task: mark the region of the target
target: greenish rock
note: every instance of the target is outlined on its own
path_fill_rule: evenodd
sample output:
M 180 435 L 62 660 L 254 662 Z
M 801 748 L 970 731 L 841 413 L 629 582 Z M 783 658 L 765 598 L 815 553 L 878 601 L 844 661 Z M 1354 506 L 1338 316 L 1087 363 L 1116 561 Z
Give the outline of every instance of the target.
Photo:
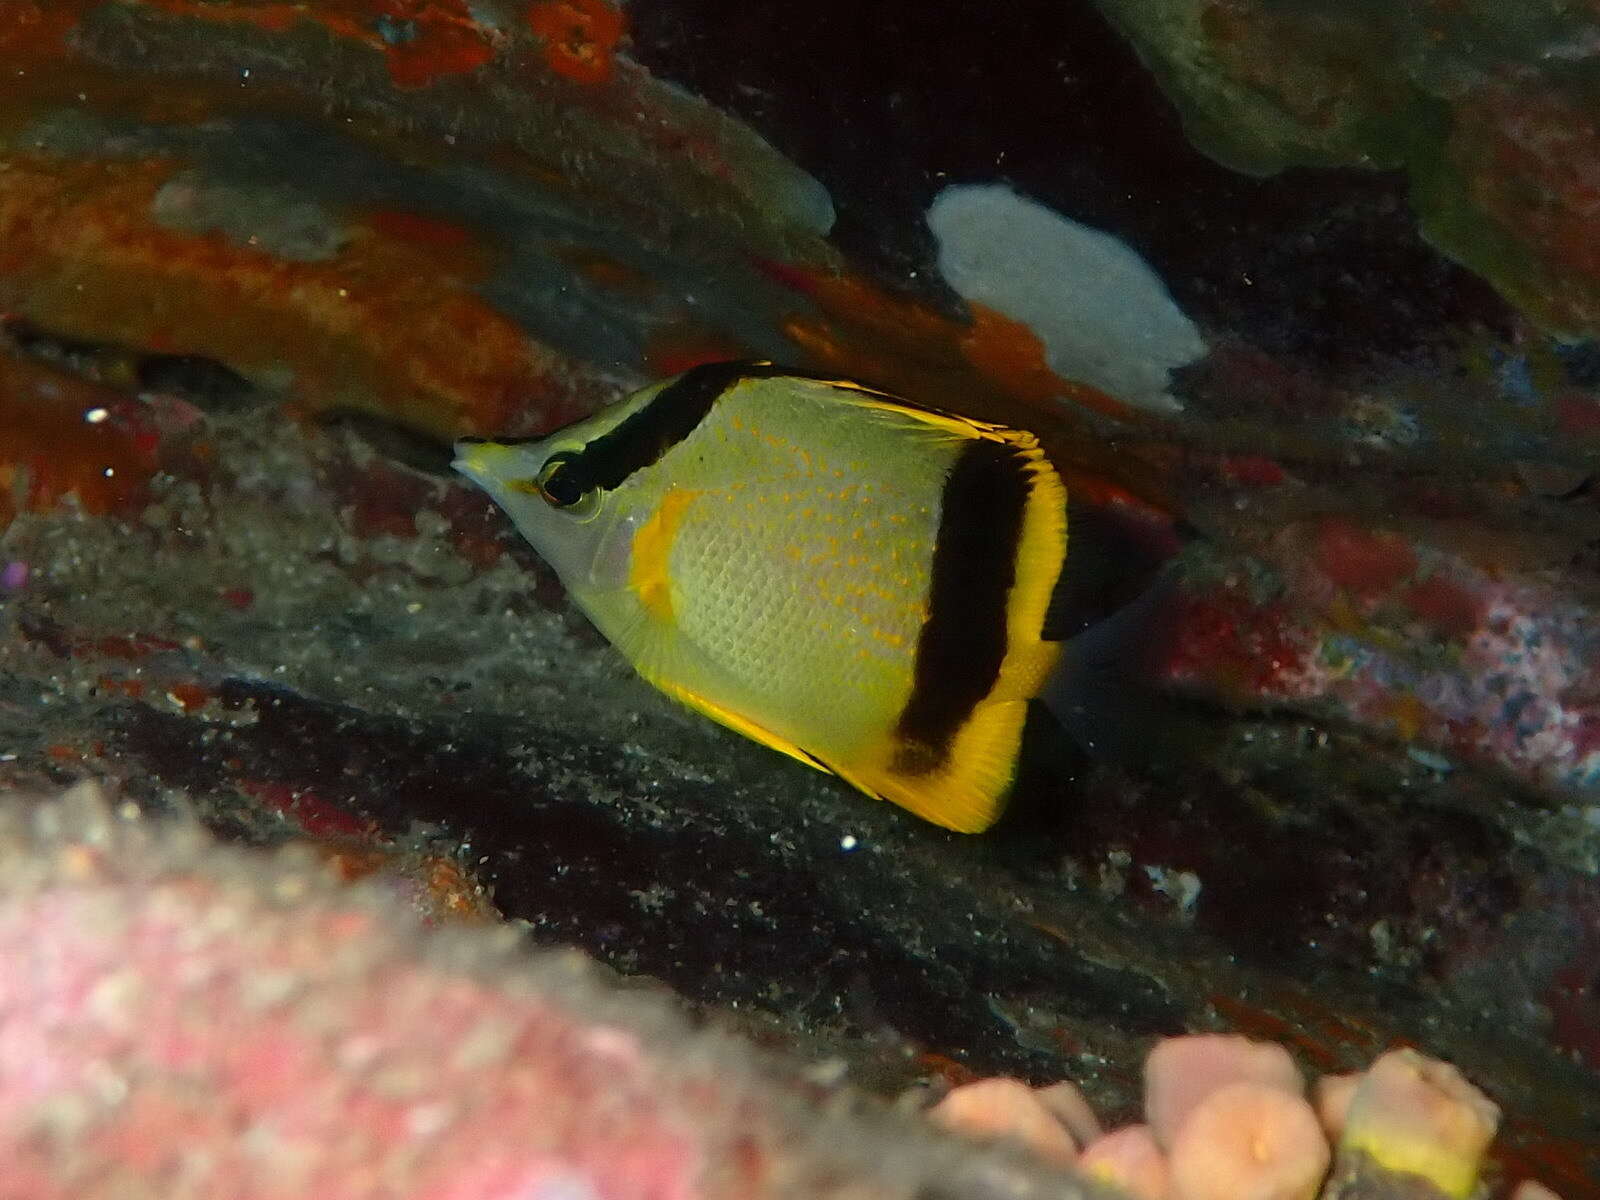
M 1226 0 L 1097 0 L 1103 13 L 1131 42 L 1178 108 L 1193 144 L 1216 160 L 1241 172 L 1268 174 L 1294 167 L 1405 169 L 1425 234 L 1437 247 L 1483 276 L 1546 331 L 1587 337 L 1600 329 L 1600 274 L 1585 256 L 1570 251 L 1586 219 L 1580 201 L 1596 167 L 1593 138 L 1582 136 L 1600 90 L 1590 59 L 1600 38 L 1596 19 L 1556 0 L 1523 5 L 1353 2 Z

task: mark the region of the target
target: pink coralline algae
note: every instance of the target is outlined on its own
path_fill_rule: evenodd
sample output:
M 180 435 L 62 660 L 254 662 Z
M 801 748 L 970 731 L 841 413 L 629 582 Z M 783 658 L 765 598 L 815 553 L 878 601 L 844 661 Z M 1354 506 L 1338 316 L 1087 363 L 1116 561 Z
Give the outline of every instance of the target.
M 1159 668 L 1169 682 L 1221 692 L 1244 704 L 1291 705 L 1323 711 L 1419 746 L 1456 754 L 1508 771 L 1535 789 L 1557 795 L 1581 795 L 1600 788 L 1600 620 L 1582 601 L 1534 576 L 1494 573 L 1454 552 L 1396 533 L 1381 533 L 1327 518 L 1310 530 L 1295 525 L 1273 539 L 1262 555 L 1281 575 L 1270 588 L 1241 570 L 1193 587 L 1185 596 L 1173 641 Z
M 431 1200 L 670 1200 L 776 1196 L 910 1197 L 939 1174 L 952 1195 L 1086 1197 L 1094 1190 L 974 1155 L 874 1113 L 820 1117 L 730 1038 L 690 1030 L 658 1000 L 609 994 L 580 955 L 528 957 L 508 929 L 427 935 L 374 892 L 338 886 L 308 858 L 257 858 L 217 847 L 194 827 L 152 828 L 134 815 L 114 815 L 91 785 L 57 802 L 12 801 L 0 814 L 0 1148 L 0 1196 L 13 1200 L 319 1196 Z

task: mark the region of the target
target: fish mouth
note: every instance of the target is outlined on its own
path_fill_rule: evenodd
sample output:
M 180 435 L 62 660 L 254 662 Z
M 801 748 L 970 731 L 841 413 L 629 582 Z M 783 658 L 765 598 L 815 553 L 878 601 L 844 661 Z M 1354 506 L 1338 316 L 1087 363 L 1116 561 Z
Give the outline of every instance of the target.
M 496 469 L 496 460 L 502 458 L 509 448 L 505 444 L 489 439 L 468 437 L 457 440 L 453 447 L 454 457 L 451 463 L 451 468 L 489 491 L 500 480 L 500 474 Z
M 450 465 L 453 470 L 477 481 L 481 481 L 481 472 L 473 465 L 474 453 L 483 443 L 480 439 L 465 438 L 455 441 L 453 447 L 453 458 Z

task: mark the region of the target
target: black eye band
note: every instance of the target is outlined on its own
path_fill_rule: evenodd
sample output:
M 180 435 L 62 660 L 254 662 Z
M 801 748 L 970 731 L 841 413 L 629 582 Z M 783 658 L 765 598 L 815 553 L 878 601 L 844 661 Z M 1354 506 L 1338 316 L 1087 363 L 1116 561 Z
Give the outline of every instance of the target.
M 568 468 L 569 456 L 555 456 L 547 462 L 541 471 L 537 481 L 540 494 L 553 506 L 561 508 L 571 507 L 582 499 L 586 490 L 577 472 Z
M 721 395 L 743 380 L 769 378 L 792 373 L 771 363 L 733 362 L 707 364 L 693 368 L 660 391 L 649 403 L 606 434 L 585 445 L 575 464 L 586 488 L 608 492 L 617 488 L 632 474 L 655 464 L 671 449 L 693 433 Z

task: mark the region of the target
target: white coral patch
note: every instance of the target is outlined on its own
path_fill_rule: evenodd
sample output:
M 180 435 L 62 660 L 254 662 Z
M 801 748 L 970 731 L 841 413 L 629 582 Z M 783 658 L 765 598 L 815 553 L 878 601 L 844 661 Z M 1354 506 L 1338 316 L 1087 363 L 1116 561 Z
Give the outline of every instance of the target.
M 1029 326 L 1043 342 L 1050 367 L 1060 376 L 1093 386 L 1130 405 L 1167 413 L 1181 406 L 1168 392 L 1170 369 L 1198 360 L 1207 348 L 1197 328 L 1175 304 L 1161 279 L 1137 253 L 1108 233 L 1079 224 L 999 183 L 949 186 L 933 201 L 926 218 L 939 244 L 938 266 L 946 282 L 966 300 L 987 306 Z

